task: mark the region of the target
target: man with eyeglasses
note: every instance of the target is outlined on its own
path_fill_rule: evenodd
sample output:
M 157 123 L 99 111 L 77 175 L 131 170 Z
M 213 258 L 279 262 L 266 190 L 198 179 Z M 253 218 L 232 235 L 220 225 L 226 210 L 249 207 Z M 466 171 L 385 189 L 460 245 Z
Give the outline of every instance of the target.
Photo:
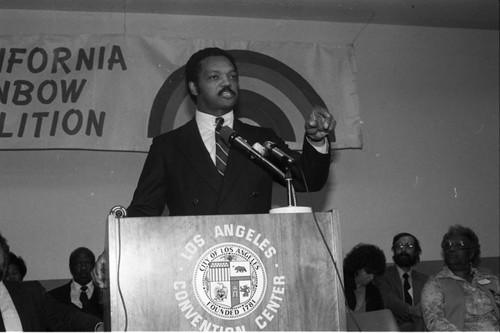
M 382 295 L 385 307 L 392 311 L 397 321 L 401 331 L 424 331 L 425 328 L 420 307 L 420 294 L 424 285 L 428 279 L 428 276 L 412 268 L 420 261 L 421 248 L 418 239 L 411 234 L 404 232 L 394 236 L 392 244 L 393 258 L 395 265 L 387 268 L 384 274 L 375 281 Z

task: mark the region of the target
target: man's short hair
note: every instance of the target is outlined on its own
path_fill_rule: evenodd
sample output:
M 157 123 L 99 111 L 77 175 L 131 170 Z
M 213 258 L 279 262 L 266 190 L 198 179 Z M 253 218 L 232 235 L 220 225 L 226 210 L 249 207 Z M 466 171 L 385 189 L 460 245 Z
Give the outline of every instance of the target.
M 407 236 L 412 237 L 414 241 L 415 251 L 415 263 L 421 262 L 420 261 L 420 255 L 422 251 L 419 241 L 415 236 L 411 234 L 406 232 L 403 232 L 398 234 L 393 237 L 392 246 L 391 248 L 394 252 L 395 248 L 395 243 L 401 238 Z
M 222 49 L 215 47 L 210 47 L 198 51 L 191 56 L 187 62 L 185 66 L 185 81 L 187 90 L 194 102 L 195 100 L 195 96 L 191 94 L 189 87 L 189 82 L 193 82 L 198 83 L 199 76 L 201 69 L 201 61 L 209 57 L 214 56 L 222 56 L 227 58 L 232 64 L 237 71 L 236 63 L 232 55 L 228 52 Z
M 85 247 L 80 247 L 72 251 L 69 258 L 69 265 L 70 271 L 73 275 L 73 268 L 72 268 L 76 263 L 75 261 L 80 253 L 84 253 L 91 258 L 91 261 L 95 263 L 95 256 L 93 252 L 89 249 Z

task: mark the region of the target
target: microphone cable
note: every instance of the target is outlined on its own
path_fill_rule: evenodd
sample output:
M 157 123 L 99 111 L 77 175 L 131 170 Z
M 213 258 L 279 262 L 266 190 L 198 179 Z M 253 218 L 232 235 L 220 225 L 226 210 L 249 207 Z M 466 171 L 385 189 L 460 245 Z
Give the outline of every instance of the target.
M 112 208 L 111 213 L 118 219 L 117 226 L 118 247 L 117 256 L 117 286 L 118 292 L 123 309 L 124 313 L 124 327 L 123 331 L 128 331 L 128 312 L 127 308 L 123 294 L 120 282 L 121 255 L 122 248 L 121 225 L 122 218 L 126 216 L 126 210 L 121 206 L 116 206 Z M 108 276 L 109 274 L 109 266 L 108 268 Z
M 321 237 L 323 243 L 331 259 L 334 266 L 336 275 L 338 279 L 344 298 L 344 302 L 346 307 L 346 311 L 349 315 L 355 324 L 358 330 L 361 331 L 361 327 L 354 316 L 347 302 L 347 297 L 344 285 L 335 259 L 332 251 L 329 246 L 319 223 L 316 216 L 316 213 L 312 210 L 312 214 L 315 225 Z M 302 169 L 303 168 L 299 168 L 300 172 L 307 194 L 307 198 L 309 202 L 309 206 L 312 208 L 312 201 L 311 196 L 305 175 Z

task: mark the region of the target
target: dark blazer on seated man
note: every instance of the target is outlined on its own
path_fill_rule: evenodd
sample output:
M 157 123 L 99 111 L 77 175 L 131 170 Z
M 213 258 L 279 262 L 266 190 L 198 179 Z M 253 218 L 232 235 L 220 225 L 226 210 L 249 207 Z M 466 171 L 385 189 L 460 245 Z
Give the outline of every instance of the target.
M 67 283 L 60 287 L 50 290 L 49 293 L 55 298 L 62 303 L 67 304 L 73 306 L 78 309 L 98 317 L 102 319 L 103 315 L 103 306 L 104 305 L 100 304 L 98 288 L 94 286 L 94 290 L 88 302 L 81 308 L 72 302 L 71 297 L 71 289 L 73 281 L 73 280 Z
M 5 281 L 1 282 L 6 288 L 14 305 L 20 320 L 23 331 L 94 331 L 101 320 L 96 317 L 80 311 L 72 307 L 63 304 L 54 299 L 51 295 L 46 292 L 39 282 L 35 281 L 25 282 Z M 5 331 L 4 322 L 0 314 L 0 331 Z
M 9 247 L 6 240 L 0 233 L 0 332 L 5 330 L 14 331 L 86 331 L 104 330 L 102 321 L 98 318 L 61 303 L 48 294 L 39 282 L 35 281 L 28 282 L 8 281 L 3 281 L 8 266 L 9 252 Z
M 79 247 L 70 253 L 69 264 L 69 268 L 73 278 L 66 284 L 60 287 L 50 290 L 49 293 L 60 302 L 73 306 L 84 312 L 94 315 L 102 319 L 103 317 L 103 306 L 100 300 L 100 289 L 95 286 L 92 280 L 91 272 L 95 264 L 95 257 L 92 251 L 85 247 Z
M 385 308 L 391 309 L 400 326 L 400 330 L 405 330 L 405 323 L 410 322 L 408 329 L 414 331 L 424 331 L 425 329 L 423 318 L 409 314 L 408 307 L 403 298 L 403 291 L 401 279 L 396 267 L 395 265 L 387 268 L 384 276 L 377 282 L 384 299 Z M 420 295 L 424 285 L 428 279 L 428 276 L 415 270 L 411 270 L 411 276 L 413 283 L 413 292 L 415 304 L 420 305 Z
M 377 279 L 376 283 L 383 297 L 385 308 L 390 309 L 393 313 L 399 325 L 400 331 L 424 331 L 425 328 L 420 306 L 421 294 L 423 288 L 428 278 L 428 276 L 415 270 L 413 267 L 419 263 L 422 250 L 419 241 L 414 235 L 404 232 L 394 235 L 392 246 L 394 265 L 386 269 L 385 274 Z M 406 292 L 403 287 L 406 287 Z

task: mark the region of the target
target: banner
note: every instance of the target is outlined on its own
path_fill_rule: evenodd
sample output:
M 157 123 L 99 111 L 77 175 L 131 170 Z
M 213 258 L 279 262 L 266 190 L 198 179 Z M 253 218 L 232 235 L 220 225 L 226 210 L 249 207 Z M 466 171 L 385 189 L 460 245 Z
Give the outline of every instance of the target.
M 236 116 L 249 123 L 272 128 L 294 149 L 300 149 L 304 134 L 304 123 L 314 106 L 325 106 L 337 119 L 336 136 L 331 148 L 337 149 L 362 147 L 359 113 L 357 99 L 355 66 L 352 46 L 319 45 L 312 43 L 197 40 L 121 35 L 47 35 L 25 36 L 0 36 L 0 150 L 53 149 L 74 149 L 147 152 L 153 137 L 180 126 L 193 117 L 195 106 L 188 96 L 184 80 L 184 66 L 189 57 L 199 49 L 215 46 L 227 50 L 235 57 L 240 77 L 240 100 L 235 108 Z

